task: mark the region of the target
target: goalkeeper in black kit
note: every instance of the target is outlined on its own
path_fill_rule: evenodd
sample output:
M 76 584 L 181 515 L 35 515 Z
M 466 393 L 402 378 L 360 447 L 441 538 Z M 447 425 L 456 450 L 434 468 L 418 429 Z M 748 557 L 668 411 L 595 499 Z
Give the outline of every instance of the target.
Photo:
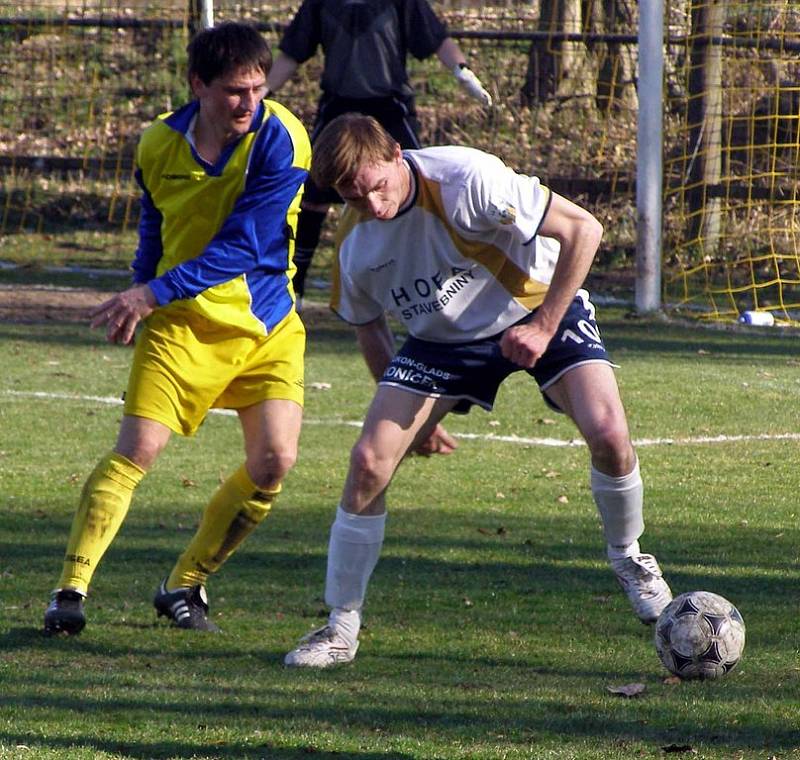
M 321 47 L 324 54 L 324 67 L 321 79 L 322 92 L 311 137 L 312 143 L 328 123 L 341 114 L 355 112 L 373 116 L 404 149 L 421 148 L 413 93 L 405 66 L 408 53 L 421 60 L 435 54 L 466 91 L 484 106 L 492 106 L 492 97 L 468 66 L 464 54 L 426 0 L 305 0 L 285 32 L 279 45 L 280 51 L 267 80 L 271 93 L 275 92 Z M 316 249 L 330 204 L 342 202 L 334 189 L 322 190 L 309 181 L 306 185 L 297 232 L 294 285 L 299 304 L 304 294 L 306 275 Z

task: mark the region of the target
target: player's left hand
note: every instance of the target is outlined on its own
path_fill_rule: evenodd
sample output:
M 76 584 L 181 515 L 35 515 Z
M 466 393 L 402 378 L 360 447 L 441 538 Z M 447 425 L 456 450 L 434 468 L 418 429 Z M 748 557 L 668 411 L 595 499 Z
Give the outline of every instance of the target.
M 107 332 L 106 337 L 109 342 L 127 345 L 132 341 L 137 324 L 151 313 L 157 305 L 156 299 L 151 289 L 146 285 L 138 285 L 119 293 L 90 310 L 91 328 L 107 325 Z
M 500 342 L 501 352 L 506 359 L 526 369 L 531 369 L 546 350 L 553 336 L 532 321 L 526 324 L 514 326 L 506 330 Z
M 459 83 L 466 92 L 487 107 L 491 106 L 493 101 L 491 96 L 488 91 L 484 88 L 480 80 L 471 69 L 464 64 L 459 64 L 453 69 L 453 73 Z
M 415 454 L 428 457 L 434 454 L 439 454 L 446 455 L 452 453 L 456 449 L 458 445 L 456 441 L 444 428 L 441 424 L 437 424 L 430 436 L 419 444 L 414 450 Z

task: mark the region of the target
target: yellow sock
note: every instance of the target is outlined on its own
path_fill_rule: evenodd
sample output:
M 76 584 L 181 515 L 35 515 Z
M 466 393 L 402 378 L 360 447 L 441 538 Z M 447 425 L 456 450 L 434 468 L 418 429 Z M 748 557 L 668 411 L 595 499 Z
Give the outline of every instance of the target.
M 99 462 L 85 483 L 81 495 L 78 509 L 74 517 L 69 537 L 61 576 L 58 588 L 70 588 L 86 594 L 96 568 L 120 528 L 129 508 L 133 491 L 146 472 L 119 453 L 111 452 Z
M 255 486 L 243 464 L 215 493 L 205 509 L 199 528 L 189 545 L 179 558 L 167 581 L 167 588 L 171 590 L 183 586 L 192 586 L 205 583 L 209 574 L 217 571 L 245 539 L 268 514 L 274 501 L 281 489 L 280 485 L 274 491 L 265 491 Z

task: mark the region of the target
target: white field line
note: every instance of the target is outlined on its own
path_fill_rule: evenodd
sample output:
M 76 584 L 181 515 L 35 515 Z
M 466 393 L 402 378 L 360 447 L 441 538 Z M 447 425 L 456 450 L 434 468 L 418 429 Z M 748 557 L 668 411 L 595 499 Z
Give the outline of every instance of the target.
M 638 447 L 680 445 L 704 445 L 742 442 L 767 441 L 800 440 L 800 432 L 795 433 L 776 433 L 699 436 L 680 438 L 645 438 L 634 440 L 634 445 Z M 586 445 L 581 439 L 562 439 L 474 433 L 455 433 L 454 437 L 466 440 L 492 441 L 520 445 L 548 447 L 576 447 Z M 82 402 L 89 401 L 102 404 L 119 406 L 123 404 L 120 398 L 76 394 L 30 391 L 2 390 L 1 395 L 19 398 L 33 398 Z M 304 418 L 303 425 L 317 425 L 361 427 L 361 421 L 337 419 L 322 419 Z M 236 411 L 224 409 L 213 409 L 210 413 L 228 416 L 236 416 Z

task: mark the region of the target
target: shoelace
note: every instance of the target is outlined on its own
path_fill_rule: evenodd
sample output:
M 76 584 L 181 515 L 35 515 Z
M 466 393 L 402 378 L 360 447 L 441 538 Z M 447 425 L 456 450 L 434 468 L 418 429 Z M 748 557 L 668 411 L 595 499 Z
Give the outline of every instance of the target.
M 651 575 L 657 577 L 661 577 L 662 573 L 654 557 L 651 555 L 644 554 L 633 558 L 633 562 L 639 567 Z
M 644 579 L 645 574 L 657 578 L 662 577 L 662 573 L 655 559 L 652 555 L 638 555 L 629 558 L 632 564 L 624 563 L 614 567 L 615 572 L 629 580 L 634 579 L 639 580 Z
M 328 625 L 327 625 L 312 632 L 305 637 L 303 643 L 307 645 L 323 641 L 333 641 L 335 634 L 332 628 Z

